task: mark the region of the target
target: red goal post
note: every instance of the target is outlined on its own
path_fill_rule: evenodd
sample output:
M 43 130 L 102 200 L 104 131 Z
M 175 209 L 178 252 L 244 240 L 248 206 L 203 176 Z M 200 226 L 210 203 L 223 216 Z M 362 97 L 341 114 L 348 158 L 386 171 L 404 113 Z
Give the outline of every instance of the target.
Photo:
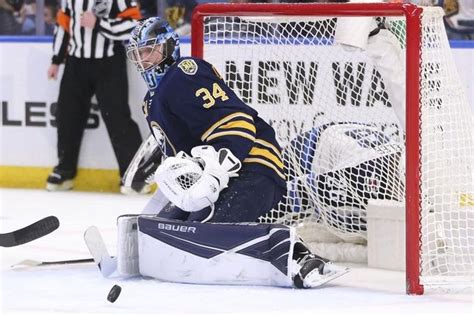
M 420 88 L 422 76 L 421 58 L 422 54 L 422 24 L 423 8 L 412 4 L 379 3 L 375 4 L 360 3 L 342 4 L 315 4 L 204 4 L 197 6 L 193 13 L 192 26 L 192 56 L 206 59 L 214 64 L 214 60 L 209 60 L 205 52 L 205 44 L 207 40 L 205 20 L 214 17 L 224 18 L 229 17 L 238 17 L 242 18 L 256 16 L 268 19 L 284 17 L 316 17 L 320 18 L 347 17 L 400 17 L 406 21 L 406 35 L 405 47 L 406 61 L 405 82 L 419 84 L 406 84 L 405 101 L 406 107 L 405 118 L 406 122 L 405 139 L 405 179 L 404 183 L 406 227 L 406 290 L 408 294 L 423 294 L 425 288 L 420 280 L 421 261 L 422 233 L 421 229 L 422 181 L 421 116 L 421 93 Z M 226 72 L 222 67 L 217 67 L 219 71 Z M 225 36 L 225 32 L 218 36 Z

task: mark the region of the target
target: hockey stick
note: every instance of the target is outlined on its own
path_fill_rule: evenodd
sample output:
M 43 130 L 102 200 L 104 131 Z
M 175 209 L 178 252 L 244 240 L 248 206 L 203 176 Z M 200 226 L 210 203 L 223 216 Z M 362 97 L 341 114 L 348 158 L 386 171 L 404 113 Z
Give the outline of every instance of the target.
M 82 259 L 73 259 L 69 260 L 51 261 L 38 261 L 30 259 L 27 259 L 17 263 L 11 266 L 11 268 L 33 267 L 37 267 L 55 265 L 64 265 L 73 264 L 90 263 L 94 262 L 94 258 L 86 258 Z
M 20 229 L 7 233 L 0 234 L 0 246 L 5 247 L 12 247 L 27 243 L 40 238 L 56 230 L 59 226 L 59 220 L 54 216 L 48 216 L 32 224 Z
M 117 270 L 117 259 L 109 255 L 107 248 L 100 232 L 96 226 L 92 226 L 85 230 L 84 236 L 84 240 L 92 256 L 94 261 L 97 265 L 100 271 L 104 277 L 108 277 Z

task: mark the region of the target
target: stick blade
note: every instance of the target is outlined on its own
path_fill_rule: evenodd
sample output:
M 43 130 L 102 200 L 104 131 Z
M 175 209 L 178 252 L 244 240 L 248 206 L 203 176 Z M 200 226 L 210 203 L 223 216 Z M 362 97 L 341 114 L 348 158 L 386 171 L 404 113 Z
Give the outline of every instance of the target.
M 11 265 L 11 268 L 16 269 L 16 268 L 33 267 L 41 265 L 42 262 L 40 261 L 33 260 L 29 259 L 25 259 L 27 260 L 24 260 L 15 264 Z
M 12 247 L 27 243 L 40 238 L 56 230 L 59 226 L 59 221 L 57 217 L 53 216 L 48 216 L 32 224 L 18 230 L 4 234 L 0 234 L 0 246 L 5 247 Z
M 14 269 L 19 268 L 38 267 L 42 266 L 63 265 L 76 264 L 89 263 L 94 262 L 93 258 L 85 258 L 81 259 L 71 259 L 67 260 L 51 261 L 40 261 L 29 259 L 24 260 L 10 266 Z
M 116 258 L 111 257 L 109 254 L 104 241 L 100 232 L 96 226 L 91 226 L 85 231 L 84 236 L 84 240 L 94 260 L 103 276 L 106 277 L 110 276 L 116 269 Z

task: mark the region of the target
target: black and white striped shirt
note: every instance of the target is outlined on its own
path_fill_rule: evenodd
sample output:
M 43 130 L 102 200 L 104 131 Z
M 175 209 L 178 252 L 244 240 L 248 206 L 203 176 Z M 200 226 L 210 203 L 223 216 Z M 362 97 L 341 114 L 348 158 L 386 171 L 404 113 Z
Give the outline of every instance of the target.
M 97 21 L 94 29 L 81 27 L 80 25 L 81 13 L 88 11 L 92 11 L 95 0 L 62 0 L 61 9 L 58 13 L 57 18 L 57 27 L 54 35 L 53 52 L 53 64 L 59 64 L 64 61 L 66 55 L 73 56 L 79 58 L 95 59 L 114 56 L 114 45 L 116 45 L 121 41 L 129 39 L 131 32 L 136 24 L 136 20 L 140 18 L 140 14 L 135 2 L 132 0 L 103 0 L 113 2 L 109 6 L 109 13 L 103 17 L 97 17 Z

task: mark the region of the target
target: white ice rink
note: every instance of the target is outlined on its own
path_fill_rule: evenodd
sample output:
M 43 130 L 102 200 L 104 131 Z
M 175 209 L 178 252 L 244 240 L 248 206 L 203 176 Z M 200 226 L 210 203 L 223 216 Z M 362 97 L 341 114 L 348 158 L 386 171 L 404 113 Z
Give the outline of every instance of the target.
M 429 293 L 423 296 L 409 296 L 405 294 L 404 273 L 354 267 L 350 273 L 334 281 L 322 289 L 310 290 L 300 290 L 280 288 L 240 286 L 209 286 L 176 284 L 138 278 L 128 280 L 104 279 L 92 263 L 52 266 L 40 268 L 12 269 L 11 265 L 26 259 L 46 261 L 85 258 L 90 257 L 82 238 L 84 229 L 95 224 L 102 232 L 111 253 L 115 254 L 115 219 L 119 214 L 139 212 L 149 197 L 132 197 L 115 194 L 72 192 L 54 193 L 37 190 L 0 189 L 1 210 L 0 233 L 20 228 L 48 215 L 56 215 L 62 224 L 57 231 L 34 242 L 13 248 L 1 248 L 1 289 L 0 302 L 2 315 L 8 313 L 37 315 L 82 314 L 158 315 L 187 314 L 279 315 L 309 315 L 320 316 L 345 315 L 474 315 L 473 293 L 469 292 L 454 294 Z M 107 302 L 106 297 L 113 284 L 122 285 L 122 294 L 114 304 Z

